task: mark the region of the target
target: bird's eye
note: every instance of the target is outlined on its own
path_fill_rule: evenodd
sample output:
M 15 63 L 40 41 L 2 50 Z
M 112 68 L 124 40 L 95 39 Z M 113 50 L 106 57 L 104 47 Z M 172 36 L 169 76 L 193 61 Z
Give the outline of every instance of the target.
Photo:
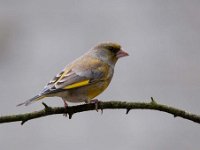
M 115 48 L 111 47 L 110 50 L 112 53 L 116 54 L 119 50 Z

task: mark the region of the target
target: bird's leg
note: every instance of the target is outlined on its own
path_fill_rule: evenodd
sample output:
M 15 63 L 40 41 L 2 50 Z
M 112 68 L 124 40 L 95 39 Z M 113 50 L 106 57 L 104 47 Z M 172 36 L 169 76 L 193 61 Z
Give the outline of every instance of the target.
M 67 109 L 68 105 L 66 101 L 63 99 L 61 100 L 63 100 L 65 109 Z M 67 117 L 67 113 L 66 113 L 64 114 L 62 115 L 66 117 Z
M 96 104 L 95 105 L 95 109 L 98 113 L 98 106 L 101 101 L 98 100 L 98 99 L 94 99 L 89 102 Z M 103 114 L 103 109 L 101 109 L 101 114 Z
M 68 106 L 67 102 L 64 100 L 63 99 L 64 105 L 64 107 L 67 108 Z

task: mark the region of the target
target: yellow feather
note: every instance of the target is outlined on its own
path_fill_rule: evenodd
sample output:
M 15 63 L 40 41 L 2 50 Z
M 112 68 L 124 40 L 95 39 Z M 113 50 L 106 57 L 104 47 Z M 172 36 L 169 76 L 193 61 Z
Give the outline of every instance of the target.
M 86 81 L 83 81 L 69 85 L 63 88 L 64 89 L 70 89 L 79 87 L 84 86 L 89 84 L 89 80 L 84 80 Z

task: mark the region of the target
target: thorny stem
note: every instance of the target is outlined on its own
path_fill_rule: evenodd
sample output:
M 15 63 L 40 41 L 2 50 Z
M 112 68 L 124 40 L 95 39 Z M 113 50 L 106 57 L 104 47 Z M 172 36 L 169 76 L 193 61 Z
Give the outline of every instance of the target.
M 97 108 L 102 110 L 107 109 L 125 109 L 127 114 L 133 109 L 145 109 L 156 110 L 164 112 L 171 114 L 175 117 L 179 117 L 195 122 L 200 124 L 200 116 L 195 114 L 190 113 L 180 109 L 165 105 L 157 103 L 153 98 L 151 98 L 151 102 L 134 102 L 116 101 L 100 102 Z M 51 115 L 62 114 L 68 114 L 70 119 L 71 119 L 73 115 L 77 113 L 86 111 L 95 110 L 96 106 L 94 103 L 85 104 L 74 106 L 70 106 L 66 108 L 64 107 L 50 107 L 44 103 L 41 103 L 44 105 L 44 109 L 39 111 L 36 111 L 28 113 L 13 115 L 4 116 L 0 116 L 0 123 L 7 123 L 21 121 L 21 125 L 30 120 L 34 119 Z

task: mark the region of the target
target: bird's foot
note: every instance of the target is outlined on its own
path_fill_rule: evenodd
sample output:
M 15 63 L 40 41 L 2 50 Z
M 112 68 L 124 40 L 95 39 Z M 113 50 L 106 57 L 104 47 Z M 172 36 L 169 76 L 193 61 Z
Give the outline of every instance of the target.
M 92 101 L 90 102 L 95 104 L 95 109 L 98 113 L 99 104 L 102 102 L 97 99 L 92 99 L 94 100 L 90 100 Z M 103 114 L 103 109 L 101 109 L 101 114 Z
M 63 99 L 65 109 L 69 108 L 68 107 L 68 105 L 66 101 L 64 100 Z M 67 117 L 67 113 L 64 113 L 63 116 L 66 117 Z

